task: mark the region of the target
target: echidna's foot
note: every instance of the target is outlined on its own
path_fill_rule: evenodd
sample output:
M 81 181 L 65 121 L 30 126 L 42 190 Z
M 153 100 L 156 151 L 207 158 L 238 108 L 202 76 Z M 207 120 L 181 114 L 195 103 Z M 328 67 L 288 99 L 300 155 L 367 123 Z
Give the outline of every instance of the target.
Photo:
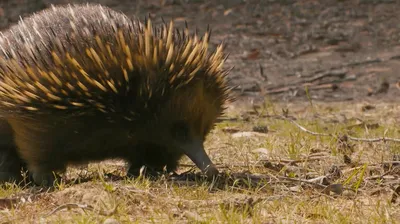
M 215 165 L 214 164 L 210 164 L 209 166 L 204 169 L 204 173 L 207 177 L 207 178 L 211 180 L 212 179 L 218 176 L 219 175 L 219 171 Z
M 50 187 L 54 186 L 54 184 L 57 179 L 57 177 L 51 172 L 32 172 L 32 176 L 33 182 L 37 185 L 46 187 Z
M 131 166 L 128 171 L 127 175 L 129 176 L 127 177 L 136 177 L 143 176 L 153 178 L 157 178 L 166 173 L 162 168 L 155 168 L 144 166 L 143 167 Z

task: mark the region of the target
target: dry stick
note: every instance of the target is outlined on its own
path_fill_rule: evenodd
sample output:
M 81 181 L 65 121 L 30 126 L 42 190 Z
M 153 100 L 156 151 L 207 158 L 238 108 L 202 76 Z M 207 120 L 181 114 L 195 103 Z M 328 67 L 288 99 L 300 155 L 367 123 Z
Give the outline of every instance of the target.
M 298 178 L 293 178 L 281 176 L 277 176 L 279 179 L 286 180 L 290 181 L 303 183 L 307 184 L 312 185 L 318 188 L 323 189 L 323 193 L 325 191 L 331 191 L 337 193 L 334 189 L 337 189 L 338 186 L 340 186 L 340 189 L 354 191 L 353 189 L 346 187 L 345 187 L 341 184 L 333 184 L 325 185 L 310 181 L 311 180 L 307 180 Z M 343 190 L 339 190 L 341 191 Z
M 69 209 L 75 208 L 79 208 L 83 210 L 89 210 L 93 211 L 95 210 L 93 206 L 89 205 L 72 203 L 67 203 L 62 205 L 61 205 L 56 208 L 52 211 L 45 215 L 44 218 L 47 217 L 48 217 L 57 212 L 61 210 L 66 208 Z M 109 210 L 111 211 L 105 211 L 101 210 L 97 213 L 100 215 L 107 216 L 109 216 L 115 213 L 119 204 L 116 204 L 113 209 Z
M 334 137 L 334 135 L 325 133 L 319 133 L 311 131 L 305 128 L 293 120 L 291 119 L 284 118 L 284 120 L 288 120 L 289 121 L 295 125 L 300 129 L 303 131 L 312 135 L 319 136 L 329 136 Z
M 331 77 L 331 76 L 343 78 L 346 75 L 347 71 L 348 70 L 342 69 L 338 69 L 334 70 L 331 70 L 325 71 L 309 78 L 307 78 L 302 82 L 309 83 L 322 79 L 326 77 Z
M 347 63 L 332 67 L 326 70 L 318 70 L 313 72 L 313 75 L 304 75 L 302 76 L 306 79 L 298 81 L 289 86 L 285 85 L 278 85 L 270 89 L 265 92 L 267 94 L 278 94 L 284 92 L 290 91 L 290 90 L 298 88 L 298 84 L 302 84 L 310 82 L 312 82 L 331 76 L 342 78 L 346 75 L 347 71 L 346 70 L 347 67 L 352 67 L 362 65 L 382 62 L 397 59 L 400 57 L 400 55 L 396 55 L 398 56 L 393 56 L 388 59 L 377 58 L 373 58 L 373 59 L 368 58 L 364 60 Z M 326 87 L 328 86 L 323 86 Z
M 341 72 L 348 67 L 370 64 L 383 62 L 387 60 L 380 58 L 374 58 L 372 59 L 368 58 L 364 60 L 351 62 L 343 64 L 329 68 L 326 70 L 318 70 L 313 72 L 314 76 L 312 75 L 304 75 L 302 76 L 311 79 L 319 77 L 320 74 L 333 73 L 333 75 L 340 75 L 340 71 Z M 388 60 L 392 60 L 396 58 L 392 57 L 388 59 Z
M 272 161 L 276 162 L 287 163 L 293 164 L 306 162 L 319 161 L 326 158 L 330 158 L 330 156 L 324 156 L 312 157 L 308 156 L 308 157 L 295 160 L 285 159 L 276 159 L 260 160 L 264 162 L 267 161 L 273 162 Z
M 254 162 L 256 163 L 261 162 L 277 162 L 294 164 L 299 163 L 307 162 L 318 161 L 326 158 L 330 158 L 330 156 L 320 155 L 322 156 L 308 156 L 308 157 L 295 160 L 285 159 L 262 159 L 258 161 Z M 224 168 L 233 167 L 237 168 L 248 167 L 248 165 L 244 164 L 230 164 L 229 166 L 221 164 L 216 163 L 215 165 L 219 168 Z M 180 164 L 181 167 L 195 167 L 194 165 L 188 164 Z M 259 165 L 253 164 L 252 167 L 263 168 L 264 166 L 263 164 Z
M 304 183 L 318 187 L 323 189 L 324 188 L 328 187 L 326 186 L 318 183 L 312 182 L 311 181 L 297 178 L 293 178 L 281 176 L 278 176 L 276 177 L 282 180 L 287 180 L 293 182 L 299 182 Z
M 348 135 L 347 134 L 348 139 L 355 141 L 366 142 L 378 142 L 382 141 L 385 142 L 400 142 L 400 139 L 396 138 L 393 138 L 383 137 L 368 139 L 370 138 L 359 138 Z M 315 136 L 325 136 L 336 137 L 335 135 L 327 133 L 320 133 L 311 131 L 302 126 L 296 122 L 294 120 L 283 117 L 280 117 L 280 119 L 286 120 L 292 123 L 298 127 L 300 129 L 305 132 Z
M 365 138 L 358 138 L 347 135 L 348 138 L 355 141 L 370 142 L 378 142 L 383 141 L 400 142 L 400 139 L 394 138 L 382 137 L 369 139 Z

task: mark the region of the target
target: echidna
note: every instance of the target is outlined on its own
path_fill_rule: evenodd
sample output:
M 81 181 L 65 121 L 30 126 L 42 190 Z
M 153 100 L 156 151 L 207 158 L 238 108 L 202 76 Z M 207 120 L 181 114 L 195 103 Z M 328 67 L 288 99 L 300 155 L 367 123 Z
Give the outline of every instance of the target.
M 130 164 L 129 173 L 133 173 L 143 166 L 162 171 L 165 167 L 170 171 L 176 170 L 180 157 L 186 155 L 209 177 L 217 175 L 218 171 L 204 150 L 203 144 L 207 135 L 212 129 L 218 117 L 223 113 L 228 102 L 232 99 L 226 79 L 229 70 L 222 68 L 226 57 L 223 52 L 223 44 L 218 45 L 215 51 L 209 52 L 209 30 L 201 38 L 194 34 L 189 34 L 188 29 L 174 29 L 172 21 L 155 27 L 149 19 L 142 23 L 137 19 L 131 19 L 122 13 L 100 5 L 69 5 L 53 7 L 40 12 L 22 20 L 0 36 L 0 113 L 11 127 L 19 157 L 24 161 L 37 184 L 49 184 L 53 179 L 52 171 L 63 171 L 68 164 L 103 160 L 113 158 L 126 159 Z

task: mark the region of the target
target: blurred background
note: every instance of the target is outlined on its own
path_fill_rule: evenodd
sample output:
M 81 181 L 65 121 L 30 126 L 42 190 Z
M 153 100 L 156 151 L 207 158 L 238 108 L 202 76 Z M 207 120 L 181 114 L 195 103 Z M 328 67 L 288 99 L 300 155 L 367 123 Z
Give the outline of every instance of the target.
M 183 27 L 185 19 L 193 32 L 197 28 L 202 34 L 209 24 L 213 31 L 211 41 L 213 46 L 224 40 L 230 56 L 226 64 L 227 67 L 235 66 L 229 78 L 230 83 L 235 86 L 235 91 L 238 97 L 246 102 L 263 103 L 265 99 L 282 102 L 298 102 L 309 100 L 329 102 L 334 101 L 395 101 L 400 99 L 400 47 L 400 24 L 399 19 L 400 1 L 388 0 L 260 0 L 152 0 L 145 1 L 133 0 L 99 0 L 95 1 L 65 0 L 0 0 L 0 29 L 3 30 L 17 22 L 20 16 L 24 17 L 53 5 L 73 3 L 99 3 L 125 13 L 130 17 L 137 16 L 142 19 L 146 16 L 152 17 L 155 22 L 160 22 L 162 17 L 167 21 L 174 19 L 177 26 Z

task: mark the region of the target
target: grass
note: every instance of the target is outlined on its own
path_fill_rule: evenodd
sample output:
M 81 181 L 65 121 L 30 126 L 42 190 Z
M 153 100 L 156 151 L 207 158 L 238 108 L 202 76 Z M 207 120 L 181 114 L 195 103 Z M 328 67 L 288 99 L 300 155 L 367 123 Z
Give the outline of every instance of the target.
M 114 219 L 121 223 L 400 223 L 400 199 L 394 200 L 394 192 L 400 183 L 400 166 L 391 163 L 400 153 L 399 143 L 387 142 L 366 142 L 348 141 L 341 145 L 336 137 L 312 135 L 301 130 L 291 122 L 274 118 L 288 108 L 288 115 L 296 117 L 296 122 L 311 131 L 339 136 L 345 134 L 364 138 L 387 137 L 400 138 L 400 106 L 382 103 L 374 104 L 374 109 L 362 111 L 363 104 L 319 104 L 314 102 L 311 104 L 283 105 L 268 103 L 255 111 L 248 106 L 238 105 L 229 109 L 228 120 L 218 124 L 207 140 L 206 147 L 210 156 L 225 174 L 218 181 L 210 182 L 187 180 L 172 180 L 165 176 L 153 181 L 144 177 L 133 179 L 126 178 L 112 179 L 107 173 L 123 176 L 125 171 L 121 162 L 108 161 L 83 168 L 69 167 L 65 180 L 71 180 L 80 176 L 81 182 L 60 182 L 53 191 L 31 187 L 24 188 L 9 184 L 0 188 L 0 198 L 13 199 L 13 207 L 5 206 L 5 202 L 0 203 L 0 223 L 101 223 L 108 219 Z M 192 164 L 187 158 L 183 158 L 179 172 L 189 171 Z M 267 133 L 253 133 L 254 127 L 267 127 Z M 68 203 L 72 204 L 47 216 L 53 210 Z M 319 178 L 325 182 L 310 181 Z M 323 191 L 328 185 L 332 191 Z M 239 137 L 245 133 L 251 133 L 246 137 Z M 344 154 L 348 159 L 344 161 Z

